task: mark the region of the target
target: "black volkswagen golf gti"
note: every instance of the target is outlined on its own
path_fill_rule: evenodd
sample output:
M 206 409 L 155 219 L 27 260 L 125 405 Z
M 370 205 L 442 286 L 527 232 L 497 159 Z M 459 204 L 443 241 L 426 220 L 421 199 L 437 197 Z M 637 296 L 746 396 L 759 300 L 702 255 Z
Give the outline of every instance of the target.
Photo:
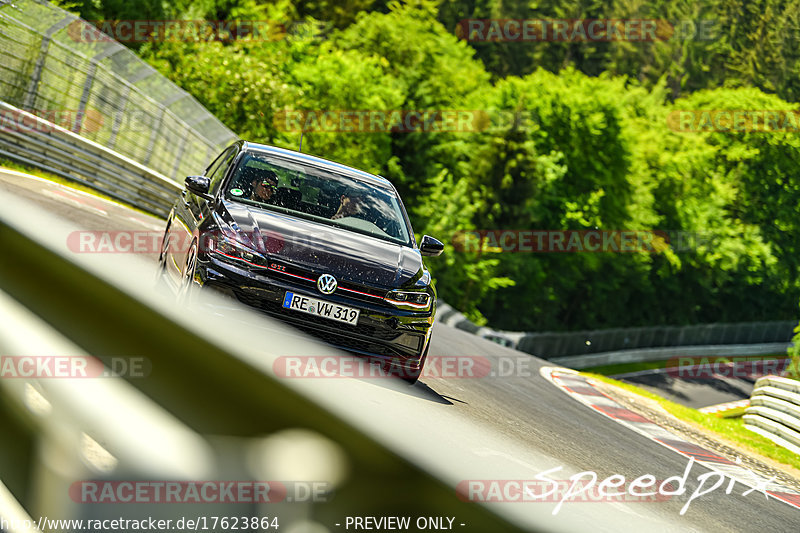
M 225 150 L 207 169 L 204 176 L 191 176 L 185 179 L 185 189 L 169 214 L 159 264 L 163 277 L 180 292 L 189 291 L 193 285 L 213 288 L 349 351 L 370 356 L 399 370 L 398 374 L 412 382 L 418 377 L 426 359 L 435 312 L 436 293 L 421 256 L 438 256 L 443 250 L 442 242 L 424 235 L 418 247 L 406 212 L 395 188 L 388 180 L 320 158 L 283 149 L 240 141 Z

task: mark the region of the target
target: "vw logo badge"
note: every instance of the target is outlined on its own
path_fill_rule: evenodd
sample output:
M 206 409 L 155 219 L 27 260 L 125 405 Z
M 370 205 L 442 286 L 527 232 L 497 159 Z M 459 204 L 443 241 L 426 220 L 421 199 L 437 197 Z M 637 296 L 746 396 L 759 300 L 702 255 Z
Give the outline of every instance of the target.
M 332 275 L 328 274 L 323 274 L 318 278 L 317 283 L 317 287 L 319 291 L 323 294 L 332 294 L 337 288 L 337 281 Z

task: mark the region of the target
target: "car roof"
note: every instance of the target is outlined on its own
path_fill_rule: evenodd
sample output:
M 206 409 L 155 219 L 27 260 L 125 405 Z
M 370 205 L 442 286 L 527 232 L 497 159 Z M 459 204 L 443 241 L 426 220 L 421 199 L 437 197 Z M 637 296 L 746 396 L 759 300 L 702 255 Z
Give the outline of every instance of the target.
M 242 150 L 253 153 L 264 153 L 278 156 L 282 158 L 314 166 L 325 170 L 368 182 L 373 185 L 394 190 L 394 188 L 390 181 L 385 178 L 338 163 L 312 155 L 268 145 L 249 142 L 244 142 Z

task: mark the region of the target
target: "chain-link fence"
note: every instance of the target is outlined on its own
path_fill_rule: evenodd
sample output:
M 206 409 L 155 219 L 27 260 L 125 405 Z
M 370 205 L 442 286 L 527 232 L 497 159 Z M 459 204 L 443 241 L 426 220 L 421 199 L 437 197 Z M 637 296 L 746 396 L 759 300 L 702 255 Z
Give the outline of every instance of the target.
M 81 19 L 49 3 L 30 0 L 0 0 L 0 100 L 45 119 L 131 159 L 179 183 L 185 175 L 198 173 L 227 145 L 236 140 L 236 136 L 191 96 L 161 75 L 124 46 L 110 39 L 84 39 L 83 35 L 97 35 L 95 28 Z M 23 129 L 14 117 L 5 116 L 1 127 Z

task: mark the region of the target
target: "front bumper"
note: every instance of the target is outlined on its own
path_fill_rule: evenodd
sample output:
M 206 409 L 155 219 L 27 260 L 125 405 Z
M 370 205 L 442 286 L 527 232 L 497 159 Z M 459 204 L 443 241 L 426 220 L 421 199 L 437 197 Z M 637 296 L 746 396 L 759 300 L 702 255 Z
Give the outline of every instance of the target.
M 198 259 L 195 279 L 205 286 L 233 297 L 243 303 L 292 325 L 330 344 L 352 352 L 379 358 L 405 368 L 418 369 L 429 339 L 435 312 L 435 303 L 425 312 L 392 309 L 374 302 L 343 296 L 340 290 L 330 295 L 320 295 L 312 284 L 294 279 L 281 279 L 280 274 L 265 270 L 250 271 L 208 256 Z M 283 308 L 282 304 L 286 291 L 294 292 L 359 309 L 360 313 L 357 325 L 352 325 Z

